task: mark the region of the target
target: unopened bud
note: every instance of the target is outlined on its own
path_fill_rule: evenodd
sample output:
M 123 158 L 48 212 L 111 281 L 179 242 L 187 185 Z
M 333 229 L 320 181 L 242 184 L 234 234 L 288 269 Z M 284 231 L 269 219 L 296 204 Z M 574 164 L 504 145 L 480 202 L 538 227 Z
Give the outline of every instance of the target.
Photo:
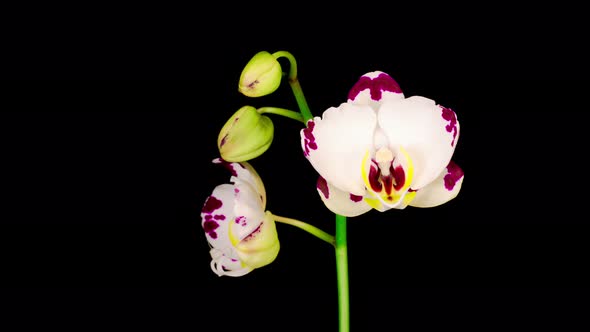
M 279 62 L 273 55 L 265 51 L 260 51 L 247 64 L 240 75 L 238 90 L 243 94 L 249 97 L 258 97 L 267 95 L 273 92 L 279 87 L 282 77 L 282 70 Z
M 255 108 L 251 106 L 243 106 L 227 121 L 221 130 L 218 137 L 218 146 L 221 158 L 226 161 L 231 162 L 238 162 L 250 160 L 259 156 L 267 150 L 272 142 L 274 134 L 274 127 L 270 118 L 266 116 L 259 114 Z

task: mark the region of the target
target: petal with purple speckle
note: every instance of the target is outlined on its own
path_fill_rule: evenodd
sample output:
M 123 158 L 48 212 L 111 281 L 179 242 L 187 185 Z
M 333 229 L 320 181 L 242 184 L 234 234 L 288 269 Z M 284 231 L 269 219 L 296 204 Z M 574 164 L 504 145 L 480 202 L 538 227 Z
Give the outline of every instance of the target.
M 451 200 L 457 196 L 462 186 L 464 175 L 463 170 L 455 163 L 451 161 L 439 176 L 427 186 L 417 191 L 415 197 L 411 203 L 410 201 L 410 206 L 419 207 L 434 207 L 445 203 Z
M 448 131 L 449 122 L 443 114 L 443 107 L 436 105 L 434 101 L 423 97 L 414 96 L 395 102 L 384 103 L 378 113 L 378 119 L 379 125 L 387 137 L 389 142 L 393 147 L 400 146 L 404 147 L 413 161 L 415 169 L 414 178 L 411 188 L 418 190 L 427 185 L 435 179 L 449 163 L 454 152 L 458 136 L 454 130 Z M 459 125 L 455 117 L 454 127 L 458 133 Z
M 235 193 L 235 204 L 234 211 L 236 218 L 240 219 L 239 223 L 233 222 L 240 227 L 231 227 L 231 237 L 235 241 L 234 245 L 252 233 L 254 229 L 258 228 L 264 219 L 265 215 L 265 210 L 259 194 L 251 183 L 246 181 L 242 181 L 241 178 L 234 178 L 235 186 L 239 189 L 238 193 Z
M 368 149 L 372 149 L 374 132 L 376 127 L 376 113 L 369 107 L 342 103 L 338 108 L 332 107 L 323 113 L 322 118 L 316 116 L 313 121 L 314 125 L 313 134 L 318 149 L 309 151 L 308 159 L 318 173 L 334 186 L 345 192 L 352 193 L 356 195 L 364 195 L 365 187 L 359 171 L 361 167 L 364 152 Z M 301 148 L 305 150 L 306 135 L 302 129 L 301 134 Z
M 389 101 L 399 100 L 405 98 L 398 83 L 390 76 L 386 73 L 379 71 L 375 71 L 364 74 L 354 85 L 349 92 L 348 97 L 348 102 L 360 105 L 370 105 L 374 110 L 378 110 L 380 104 Z
M 228 222 L 233 220 L 234 212 L 234 195 L 233 186 L 229 184 L 223 184 L 216 187 L 211 195 L 206 200 L 201 211 L 201 225 L 211 246 L 215 248 L 222 248 L 231 245 L 228 234 Z
M 242 182 L 246 182 L 251 184 L 254 189 L 259 193 L 263 202 L 263 209 L 265 208 L 266 200 L 266 194 L 264 185 L 259 175 L 253 167 L 247 162 L 227 162 L 220 158 L 213 159 L 213 163 L 220 164 L 226 167 L 231 172 L 232 176 L 229 180 L 233 183 L 235 183 L 235 180 L 239 178 Z
M 369 211 L 372 207 L 365 202 L 364 195 L 355 195 L 341 190 L 335 187 L 328 182 L 319 180 L 318 183 L 322 184 L 318 188 L 318 192 L 322 200 L 328 209 L 337 214 L 349 217 L 352 217 L 360 215 Z M 321 176 L 320 179 L 324 179 Z

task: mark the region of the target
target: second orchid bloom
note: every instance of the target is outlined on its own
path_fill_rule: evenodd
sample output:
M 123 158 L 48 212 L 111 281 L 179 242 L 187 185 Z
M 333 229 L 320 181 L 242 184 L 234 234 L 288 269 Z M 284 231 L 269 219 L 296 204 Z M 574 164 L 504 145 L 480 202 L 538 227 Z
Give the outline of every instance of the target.
M 207 199 L 201 211 L 201 223 L 210 246 L 211 268 L 217 275 L 238 276 L 244 275 L 255 269 L 269 264 L 275 260 L 280 248 L 275 221 L 270 213 L 265 211 L 266 203 L 266 194 L 264 186 L 259 176 L 249 163 L 245 162 L 235 163 L 229 163 L 218 157 L 214 162 L 226 166 L 232 174 L 231 179 L 232 184 L 224 184 L 218 185 Z
M 320 176 L 317 182 L 317 189 L 325 205 L 334 213 L 350 217 L 360 215 L 373 209 L 384 211 L 394 208 L 402 209 L 408 206 L 421 207 L 431 207 L 443 204 L 456 197 L 462 185 L 464 174 L 460 167 L 451 160 L 459 138 L 460 126 L 454 111 L 437 104 L 432 99 L 416 96 L 405 98 L 398 84 L 387 73 L 377 71 L 364 74 L 350 91 L 346 102 L 326 110 L 321 117 L 314 117 L 301 132 L 301 144 L 305 155 Z

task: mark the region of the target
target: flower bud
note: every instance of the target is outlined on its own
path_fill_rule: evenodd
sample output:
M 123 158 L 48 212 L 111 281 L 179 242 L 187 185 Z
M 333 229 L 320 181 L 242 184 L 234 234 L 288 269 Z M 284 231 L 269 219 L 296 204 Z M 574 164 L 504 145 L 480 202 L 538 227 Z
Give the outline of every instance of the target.
M 273 55 L 265 51 L 260 51 L 247 64 L 240 75 L 238 90 L 243 94 L 249 97 L 258 97 L 267 95 L 273 92 L 279 87 L 282 77 L 282 70 L 279 62 Z
M 267 211 L 263 220 L 259 227 L 246 237 L 237 243 L 233 243 L 236 249 L 238 255 L 242 263 L 251 268 L 255 269 L 272 263 L 278 255 L 280 248 L 280 243 L 279 241 L 275 222 L 271 214 Z M 230 234 L 232 226 L 236 228 L 235 223 L 230 223 Z
M 274 134 L 274 127 L 270 118 L 266 116 L 259 114 L 255 108 L 251 106 L 243 106 L 227 121 L 221 130 L 218 137 L 218 146 L 221 158 L 229 162 L 237 162 L 246 161 L 257 157 L 266 151 L 272 142 Z

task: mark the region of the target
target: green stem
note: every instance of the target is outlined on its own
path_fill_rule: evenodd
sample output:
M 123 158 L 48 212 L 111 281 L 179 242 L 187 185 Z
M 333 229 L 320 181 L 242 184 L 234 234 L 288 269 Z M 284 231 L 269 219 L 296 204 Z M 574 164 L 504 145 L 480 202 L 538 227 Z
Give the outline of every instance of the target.
M 274 107 L 262 107 L 257 109 L 257 113 L 262 114 L 267 113 L 281 115 L 304 123 L 303 117 L 301 113 L 293 111 L 286 109 Z
M 348 266 L 348 261 L 346 225 L 346 217 L 336 213 L 336 232 L 335 237 L 331 237 L 335 247 L 337 278 L 338 300 L 339 332 L 350 332 L 349 293 Z M 290 70 L 288 76 L 288 81 L 292 89 L 305 124 L 310 120 L 313 120 L 313 116 L 310 110 L 298 80 L 297 73 L 297 64 L 293 55 L 286 51 L 278 51 L 273 54 L 274 58 L 284 57 L 288 59 L 290 63 Z
M 285 51 L 279 51 L 272 54 L 276 58 L 283 57 L 287 58 L 290 64 L 290 68 L 288 76 L 288 81 L 291 87 L 303 118 L 305 124 L 307 121 L 313 119 L 313 116 L 310 110 L 300 85 L 298 80 L 297 73 L 297 65 L 296 60 L 293 55 L 289 52 Z
M 323 231 L 316 227 L 301 221 L 294 219 L 275 215 L 271 213 L 271 214 L 276 222 L 280 222 L 294 226 L 306 231 L 319 238 L 333 245 L 335 244 L 335 237 Z
M 350 323 L 349 302 L 349 293 L 348 270 L 347 240 L 346 227 L 346 217 L 336 214 L 336 233 L 335 238 L 336 242 L 335 246 L 337 275 L 338 295 L 339 328 L 339 332 L 349 332 L 350 328 L 349 321 Z

